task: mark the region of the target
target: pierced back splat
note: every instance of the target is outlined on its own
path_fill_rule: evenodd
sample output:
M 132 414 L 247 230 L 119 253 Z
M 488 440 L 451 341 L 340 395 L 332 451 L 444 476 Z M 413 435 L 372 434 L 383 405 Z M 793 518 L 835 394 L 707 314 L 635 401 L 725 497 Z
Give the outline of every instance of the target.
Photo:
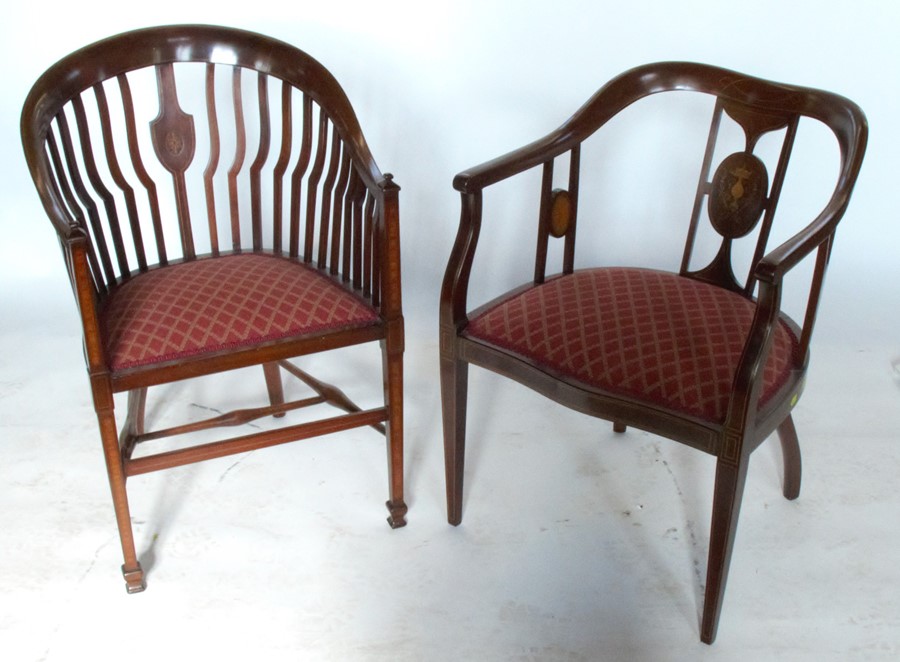
M 176 194 L 176 204 L 184 255 L 188 260 L 195 256 L 188 201 L 185 173 L 193 160 L 196 143 L 193 118 L 182 110 L 178 103 L 173 66 L 169 63 L 156 67 L 160 107 L 159 115 L 151 124 L 151 133 L 154 150 L 160 162 L 173 176 Z
M 716 105 L 703 164 L 681 271 L 685 275 L 735 291 L 751 294 L 755 285 L 749 275 L 744 285 L 740 284 L 734 274 L 732 262 L 732 247 L 734 240 L 750 235 L 762 219 L 753 264 L 764 254 L 797 127 L 797 116 L 789 113 L 775 113 L 733 101 L 719 99 Z M 707 217 L 714 230 L 723 238 L 718 252 L 709 265 L 697 271 L 688 271 L 704 198 L 706 198 Z M 745 138 L 744 151 L 731 153 L 720 162 L 711 178 L 709 177 L 723 112 L 742 128 Z M 770 186 L 768 171 L 763 161 L 753 152 L 763 134 L 786 129 L 777 166 Z

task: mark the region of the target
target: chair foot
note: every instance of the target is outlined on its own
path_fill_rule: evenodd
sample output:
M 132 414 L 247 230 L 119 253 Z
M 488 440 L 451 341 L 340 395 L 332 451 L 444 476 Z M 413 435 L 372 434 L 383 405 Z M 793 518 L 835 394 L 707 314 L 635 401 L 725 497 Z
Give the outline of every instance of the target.
M 623 423 L 619 422 L 613 422 L 613 429 L 615 433 L 625 433 L 628 427 Z
M 123 564 L 122 571 L 126 584 L 126 589 L 127 593 L 132 594 L 141 592 L 146 589 L 146 583 L 140 563 L 133 568 L 127 568 Z
M 407 523 L 405 518 L 408 508 L 404 501 L 397 502 L 389 501 L 385 503 L 391 515 L 387 520 L 392 529 L 396 529 L 406 526 Z

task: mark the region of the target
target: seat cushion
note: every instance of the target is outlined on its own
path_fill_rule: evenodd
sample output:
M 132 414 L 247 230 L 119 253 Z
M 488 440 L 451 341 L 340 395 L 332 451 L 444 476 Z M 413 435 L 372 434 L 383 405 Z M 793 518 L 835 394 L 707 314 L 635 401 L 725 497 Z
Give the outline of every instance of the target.
M 465 332 L 467 337 L 499 347 L 550 372 L 590 388 L 643 401 L 712 422 L 724 421 L 733 378 L 753 319 L 756 304 L 735 293 L 671 273 L 643 269 L 601 268 L 574 272 L 508 297 L 472 318 Z M 789 378 L 797 350 L 797 337 L 783 320 L 776 328 L 772 350 L 765 369 L 762 406 Z
M 112 290 L 101 307 L 101 325 L 111 370 L 121 370 L 231 349 L 243 348 L 260 343 L 342 328 L 367 326 L 378 322 L 379 316 L 370 305 L 326 276 L 299 263 L 281 257 L 255 254 L 241 254 L 198 260 L 164 267 L 139 275 Z

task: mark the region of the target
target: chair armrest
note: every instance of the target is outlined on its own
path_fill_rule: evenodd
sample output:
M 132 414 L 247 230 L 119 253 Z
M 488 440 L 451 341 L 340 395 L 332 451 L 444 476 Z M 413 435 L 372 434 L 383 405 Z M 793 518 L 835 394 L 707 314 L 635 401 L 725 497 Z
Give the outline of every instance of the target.
M 810 340 L 830 251 L 830 243 L 837 225 L 847 206 L 849 194 L 834 196 L 829 204 L 814 221 L 764 256 L 756 265 L 753 274 L 759 285 L 756 312 L 733 382 L 732 397 L 726 421 L 726 429 L 741 430 L 757 407 L 763 380 L 761 376 L 768 359 L 774 330 L 780 319 L 783 277 L 795 266 L 811 254 L 818 253 L 805 316 L 798 339 L 801 366 L 807 361 Z
M 842 200 L 832 202 L 813 222 L 769 252 L 758 262 L 754 269 L 754 278 L 760 281 L 771 283 L 777 282 L 789 271 L 811 253 L 832 237 L 838 223 L 846 208 L 849 196 Z
M 562 125 L 542 138 L 497 158 L 461 172 L 454 178 L 453 187 L 463 193 L 472 193 L 556 157 L 586 139 L 626 107 L 644 97 L 668 90 L 706 89 L 705 79 L 713 71 L 719 81 L 737 77 L 745 81 L 747 77 L 722 69 L 688 63 L 671 62 L 640 66 L 623 73 L 606 83 Z
M 817 109 L 817 117 L 835 130 L 841 153 L 841 168 L 833 195 L 824 209 L 809 225 L 764 256 L 757 264 L 754 270 L 754 278 L 764 282 L 775 282 L 813 251 L 821 246 L 833 236 L 837 225 L 846 211 L 866 149 L 868 134 L 868 125 L 862 112 L 855 104 L 839 97 L 833 97 L 840 100 L 837 112 L 829 107 Z M 835 117 L 826 117 L 826 111 L 834 112 Z
M 560 129 L 527 145 L 496 158 L 460 172 L 453 178 L 453 186 L 458 192 L 471 193 L 513 176 L 556 157 L 567 150 L 577 141 L 566 140 L 569 136 Z

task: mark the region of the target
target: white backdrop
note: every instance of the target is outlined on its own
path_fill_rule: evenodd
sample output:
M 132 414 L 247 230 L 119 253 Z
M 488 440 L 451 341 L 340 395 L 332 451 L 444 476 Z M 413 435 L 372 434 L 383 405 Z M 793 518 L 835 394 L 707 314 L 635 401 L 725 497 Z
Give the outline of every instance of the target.
M 330 0 L 257 3 L 166 0 L 132 6 L 122 0 L 12 0 L 0 17 L 0 232 L 0 451 L 3 541 L 0 547 L 0 654 L 5 659 L 110 659 L 125 649 L 142 659 L 163 659 L 177 649 L 224 660 L 251 652 L 259 659 L 466 659 L 536 659 L 554 647 L 571 652 L 562 659 L 594 659 L 599 651 L 622 651 L 618 659 L 791 660 L 898 659 L 897 555 L 898 375 L 891 366 L 900 353 L 900 276 L 895 192 L 900 144 L 900 7 L 898 0 L 619 0 Z M 382 489 L 383 450 L 338 435 L 318 461 L 314 445 L 288 445 L 249 460 L 230 475 L 246 489 L 216 489 L 233 466 L 205 462 L 193 473 L 149 480 L 132 492 L 143 561 L 154 568 L 154 587 L 135 604 L 121 590 L 113 524 L 79 348 L 79 326 L 59 251 L 25 168 L 18 133 L 19 111 L 32 82 L 58 58 L 90 42 L 132 28 L 175 22 L 215 23 L 253 29 L 297 45 L 327 65 L 348 92 L 379 165 L 400 183 L 408 351 L 406 366 L 407 491 L 411 526 L 388 535 L 380 502 L 360 495 Z M 832 90 L 857 101 L 870 118 L 870 144 L 860 179 L 836 242 L 813 348 L 810 385 L 795 414 L 804 450 L 804 495 L 795 505 L 779 505 L 777 446 L 756 453 L 739 535 L 740 571 L 732 571 L 720 642 L 710 649 L 695 641 L 705 527 L 713 465 L 694 450 L 634 433 L 627 445 L 602 436 L 593 420 L 548 407 L 528 390 L 503 387 L 483 371 L 473 371 L 469 429 L 490 427 L 489 442 L 470 445 L 466 524 L 458 530 L 445 524 L 437 367 L 437 303 L 442 275 L 457 226 L 460 199 L 450 184 L 455 173 L 531 141 L 556 127 L 612 76 L 641 63 L 670 58 L 707 62 L 766 78 Z M 651 98 L 633 109 L 640 124 L 618 123 L 608 151 L 621 158 L 599 189 L 581 191 L 605 201 L 594 242 L 599 260 L 653 262 L 677 267 L 697 174 L 690 168 L 659 169 L 656 157 L 680 154 L 680 129 L 690 121 L 708 122 L 708 112 L 688 102 L 673 110 Z M 474 300 L 528 279 L 534 242 L 534 191 L 505 186 L 487 198 L 484 239 L 507 237 L 502 249 L 483 242 L 475 272 L 492 287 L 474 287 Z M 795 160 L 781 211 L 811 215 L 824 200 L 833 161 L 803 126 L 798 146 L 813 146 L 812 162 Z M 574 449 L 563 462 L 554 445 L 529 442 L 561 435 Z M 134 623 L 169 635 L 135 641 Z M 323 480 L 297 480 L 303 465 L 322 469 Z M 507 463 L 526 447 L 532 460 L 513 472 Z M 648 181 L 676 199 L 672 205 L 648 194 Z M 326 511 L 353 492 L 340 518 Z M 578 241 L 589 238 L 582 206 Z M 671 211 L 671 224 L 653 217 Z
M 33 80 L 59 57 L 94 40 L 125 30 L 161 23 L 198 22 L 232 25 L 270 34 L 305 49 L 332 70 L 348 92 L 381 169 L 393 173 L 400 184 L 406 306 L 412 341 L 434 341 L 440 280 L 458 220 L 459 201 L 450 184 L 454 173 L 526 143 L 556 127 L 610 77 L 635 65 L 655 60 L 682 59 L 712 63 L 766 78 L 832 90 L 857 101 L 867 113 L 871 129 L 869 149 L 856 192 L 838 238 L 816 340 L 844 340 L 898 350 L 898 230 L 892 197 L 900 136 L 900 6 L 890 0 L 861 0 L 851 3 L 828 0 L 763 0 L 741 5 L 711 0 L 608 2 L 581 0 L 494 2 L 482 0 L 365 2 L 342 0 L 266 4 L 168 0 L 134 7 L 108 0 L 85 0 L 49 10 L 43 3 L 14 3 L 0 28 L 4 89 L 0 102 L 2 148 L 0 274 L 1 326 L 52 322 L 71 310 L 62 264 L 24 166 L 17 132 L 20 107 Z M 491 231 L 512 238 L 512 245 L 533 245 L 533 211 L 514 194 L 510 207 L 492 209 Z M 645 182 L 622 175 L 616 185 L 621 201 L 643 201 Z M 528 278 L 525 271 L 495 269 L 495 285 L 502 288 Z M 669 138 L 647 131 L 643 147 L 650 154 Z M 647 235 L 651 248 L 665 243 L 666 234 L 651 226 Z M 530 214 L 523 229 L 515 223 L 519 204 Z M 790 182 L 801 193 L 815 181 L 801 178 Z M 503 251 L 489 249 L 479 257 L 498 258 Z

